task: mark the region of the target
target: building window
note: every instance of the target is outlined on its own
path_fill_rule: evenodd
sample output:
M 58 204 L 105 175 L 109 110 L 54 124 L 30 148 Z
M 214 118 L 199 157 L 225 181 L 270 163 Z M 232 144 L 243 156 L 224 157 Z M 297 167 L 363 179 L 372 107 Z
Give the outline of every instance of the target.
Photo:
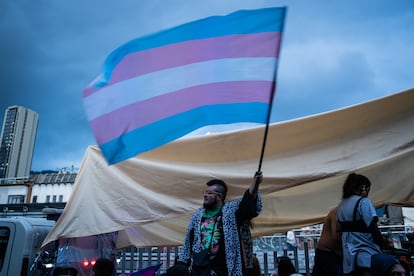
M 63 202 L 63 195 L 59 195 L 59 202 Z
M 57 199 L 57 196 L 55 195 L 53 195 L 53 199 L 52 202 L 55 203 L 56 203 Z
M 37 203 L 38 196 L 37 198 L 37 196 L 33 196 L 32 201 L 32 203 Z
M 23 195 L 9 195 L 8 198 L 8 204 L 15 204 L 24 203 L 25 196 Z
M 50 195 L 47 195 L 46 198 L 46 203 L 50 203 Z

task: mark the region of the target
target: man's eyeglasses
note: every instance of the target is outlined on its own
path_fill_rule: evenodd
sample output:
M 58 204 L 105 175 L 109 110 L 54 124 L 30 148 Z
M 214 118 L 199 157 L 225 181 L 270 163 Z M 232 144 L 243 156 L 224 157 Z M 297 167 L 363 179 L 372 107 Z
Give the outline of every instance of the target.
M 208 196 L 213 195 L 222 195 L 222 194 L 217 192 L 211 191 L 205 190 L 207 191 L 203 191 L 202 193 L 203 197 L 204 195 Z

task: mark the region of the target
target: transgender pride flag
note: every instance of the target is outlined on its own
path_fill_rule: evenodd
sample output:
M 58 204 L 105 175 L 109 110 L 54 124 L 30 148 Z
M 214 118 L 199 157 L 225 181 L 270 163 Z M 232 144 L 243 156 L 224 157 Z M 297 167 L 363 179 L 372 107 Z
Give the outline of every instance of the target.
M 120 276 L 154 276 L 155 274 L 160 268 L 162 264 L 162 263 L 155 265 L 138 271 L 126 274 L 125 273 Z
M 282 7 L 238 11 L 225 16 L 215 16 L 192 22 L 130 41 L 113 51 L 105 60 L 103 73 L 83 91 L 84 106 L 92 129 L 102 152 L 110 165 L 158 147 L 177 139 L 203 126 L 243 122 L 266 123 L 268 113 L 275 88 L 277 65 L 286 9 Z

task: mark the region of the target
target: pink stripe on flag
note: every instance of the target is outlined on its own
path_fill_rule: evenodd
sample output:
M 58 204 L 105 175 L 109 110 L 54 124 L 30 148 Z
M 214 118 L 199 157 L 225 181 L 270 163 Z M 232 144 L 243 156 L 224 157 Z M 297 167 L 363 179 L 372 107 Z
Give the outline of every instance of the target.
M 137 52 L 128 55 L 117 65 L 112 74 L 110 81 L 107 85 L 109 85 L 141 75 L 161 70 L 198 62 L 216 59 L 227 58 L 254 57 L 276 57 L 279 52 L 281 32 L 265 32 L 267 33 L 235 35 L 188 41 Z M 84 90 L 84 98 L 101 89 L 93 86 L 93 83 Z
M 269 81 L 240 81 L 238 82 L 212 83 L 200 86 L 192 87 L 132 104 L 124 107 L 112 112 L 99 117 L 91 121 L 91 126 L 97 139 L 98 144 L 103 144 L 125 133 L 140 127 L 174 115 L 183 112 L 202 106 L 208 105 L 233 103 L 256 102 L 261 102 L 268 103 L 273 82 Z

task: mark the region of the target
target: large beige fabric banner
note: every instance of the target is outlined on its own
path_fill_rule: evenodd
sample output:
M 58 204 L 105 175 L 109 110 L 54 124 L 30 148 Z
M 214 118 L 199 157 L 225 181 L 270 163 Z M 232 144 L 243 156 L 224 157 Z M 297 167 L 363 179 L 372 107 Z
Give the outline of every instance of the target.
M 378 207 L 388 204 L 414 207 L 414 88 L 381 99 L 318 115 L 270 125 L 262 168 L 264 180 L 260 188 L 264 201 L 264 211 L 254 222 L 254 236 L 269 235 L 321 222 L 326 213 L 340 201 L 342 185 L 348 173 L 355 171 L 367 175 L 372 183 L 370 198 Z M 207 181 L 212 178 L 222 178 L 229 186 L 228 201 L 240 196 L 247 188 L 258 166 L 264 131 L 264 126 L 251 129 L 182 139 L 118 164 L 109 167 L 97 147 L 92 146 L 87 149 L 70 198 L 61 217 L 43 244 L 62 237 L 77 237 L 119 231 L 117 244 L 118 248 L 134 245 L 139 247 L 151 246 L 178 245 L 182 242 L 189 218 L 194 211 L 202 205 L 202 192 Z

